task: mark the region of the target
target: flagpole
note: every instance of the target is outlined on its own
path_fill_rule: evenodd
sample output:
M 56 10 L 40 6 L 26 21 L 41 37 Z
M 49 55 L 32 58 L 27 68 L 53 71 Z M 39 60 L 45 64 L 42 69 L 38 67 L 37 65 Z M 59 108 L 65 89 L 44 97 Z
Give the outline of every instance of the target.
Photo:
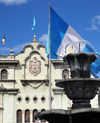
M 50 18 L 50 1 L 49 3 L 49 110 L 51 110 L 51 31 Z

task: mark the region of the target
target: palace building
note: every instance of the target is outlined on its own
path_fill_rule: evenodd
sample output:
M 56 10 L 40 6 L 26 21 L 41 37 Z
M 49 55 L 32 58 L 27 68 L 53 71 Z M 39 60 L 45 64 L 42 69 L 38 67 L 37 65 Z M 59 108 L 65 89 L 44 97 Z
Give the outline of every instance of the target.
M 35 35 L 32 42 L 28 45 L 24 47 L 23 51 L 16 55 L 13 54 L 13 50 L 10 51 L 10 55 L 0 55 L 0 123 L 32 123 L 36 122 L 37 119 L 34 118 L 34 116 L 37 112 L 44 111 L 49 109 L 49 67 L 46 48 L 44 46 L 40 45 L 36 39 Z M 52 109 L 70 109 L 72 104 L 71 100 L 68 99 L 61 88 L 56 87 L 55 84 L 57 80 L 66 79 L 70 77 L 70 70 L 68 65 L 64 64 L 62 60 L 51 60 L 51 84 L 52 82 L 51 89 L 51 97 Z M 98 96 L 96 96 L 94 100 L 92 102 L 92 106 L 96 108 L 98 108 Z M 38 121 L 41 122 L 45 122 L 44 120 L 42 121 Z

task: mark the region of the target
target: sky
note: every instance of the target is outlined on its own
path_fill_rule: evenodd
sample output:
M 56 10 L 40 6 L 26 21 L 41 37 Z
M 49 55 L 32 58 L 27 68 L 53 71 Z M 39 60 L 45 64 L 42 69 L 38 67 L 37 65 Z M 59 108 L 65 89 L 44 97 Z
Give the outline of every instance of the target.
M 31 41 L 32 43 L 33 37 L 32 26 L 33 22 L 33 18 L 35 15 L 36 23 L 36 27 L 35 34 L 39 43 L 45 46 L 46 46 L 48 29 L 49 19 L 49 0 L 0 0 L 0 55 L 4 54 L 8 54 L 12 47 L 15 55 L 19 53 L 23 49 L 25 45 L 30 44 Z M 50 2 L 53 9 L 57 12 L 59 16 L 75 29 L 78 34 L 85 40 L 89 41 L 93 46 L 96 51 L 100 53 L 100 0 L 51 0 Z M 2 43 L 2 39 L 5 34 L 6 41 L 5 39 L 5 44 L 3 47 Z

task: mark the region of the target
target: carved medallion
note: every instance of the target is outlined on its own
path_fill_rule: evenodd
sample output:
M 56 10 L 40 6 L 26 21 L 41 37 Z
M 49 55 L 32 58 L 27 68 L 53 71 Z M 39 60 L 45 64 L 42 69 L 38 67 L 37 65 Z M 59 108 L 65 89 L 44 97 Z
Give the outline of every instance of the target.
M 34 57 L 32 61 L 30 61 L 29 66 L 29 72 L 35 76 L 41 72 L 41 62 L 36 59 L 38 58 Z

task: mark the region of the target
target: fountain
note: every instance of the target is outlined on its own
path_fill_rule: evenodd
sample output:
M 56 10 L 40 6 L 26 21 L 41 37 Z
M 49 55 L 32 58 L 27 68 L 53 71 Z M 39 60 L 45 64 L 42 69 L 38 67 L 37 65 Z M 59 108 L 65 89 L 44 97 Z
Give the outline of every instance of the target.
M 56 82 L 56 86 L 63 88 L 65 93 L 70 100 L 72 100 L 73 104 L 72 105 L 72 109 L 68 110 L 64 110 L 54 109 L 43 112 L 38 113 L 36 117 L 37 117 L 40 119 L 44 119 L 51 123 L 88 123 L 99 123 L 100 121 L 100 111 L 99 109 L 91 108 L 90 100 L 94 98 L 96 94 L 98 87 L 100 87 L 100 79 L 90 78 L 91 72 L 91 70 L 90 72 L 92 61 L 93 63 L 96 59 L 96 58 L 95 54 L 89 53 L 90 54 L 84 53 L 77 53 L 75 54 L 71 53 L 65 56 L 64 56 L 63 60 L 65 63 L 68 62 L 70 66 L 71 76 L 71 78 L 64 80 L 60 80 Z

